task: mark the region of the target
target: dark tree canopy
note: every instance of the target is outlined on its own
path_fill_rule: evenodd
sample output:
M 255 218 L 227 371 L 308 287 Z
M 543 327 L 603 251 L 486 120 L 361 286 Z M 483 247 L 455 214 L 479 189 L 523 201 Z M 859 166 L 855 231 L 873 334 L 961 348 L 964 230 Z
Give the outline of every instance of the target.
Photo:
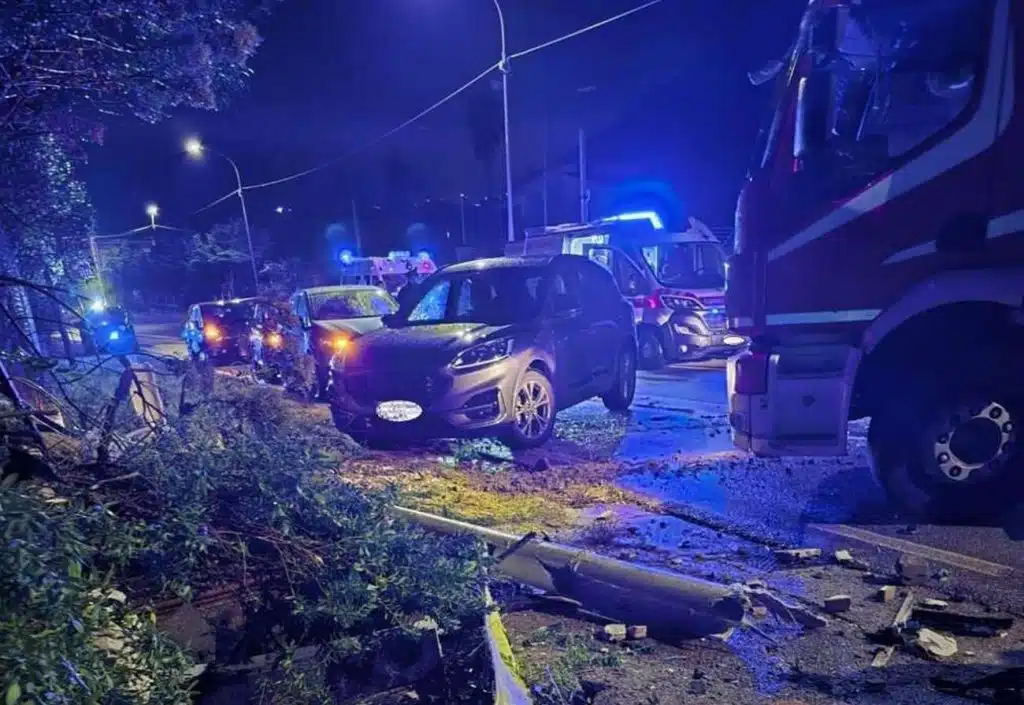
M 101 139 L 100 116 L 130 114 L 148 121 L 156 121 L 178 106 L 215 110 L 221 97 L 241 86 L 250 71 L 246 66 L 261 40 L 250 19 L 272 0 L 7 0 L 0 7 L 0 144 L 47 134 L 72 142 Z

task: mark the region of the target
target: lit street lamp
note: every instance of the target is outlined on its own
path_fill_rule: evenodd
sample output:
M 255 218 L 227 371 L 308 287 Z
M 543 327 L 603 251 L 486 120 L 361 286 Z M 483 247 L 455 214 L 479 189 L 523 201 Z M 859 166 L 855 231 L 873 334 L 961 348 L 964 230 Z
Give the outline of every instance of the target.
M 102 264 L 98 241 L 119 240 L 145 232 L 160 230 L 190 232 L 179 228 L 156 224 L 156 219 L 161 211 L 156 203 L 151 202 L 145 205 L 145 212 L 150 221 L 148 226 L 143 226 L 119 233 L 110 235 L 101 235 L 91 234 L 88 240 L 96 274 L 97 284 L 101 299 L 106 300 L 106 286 L 103 276 Z
M 194 159 L 201 159 L 206 152 L 211 152 L 227 161 L 232 168 L 236 178 L 237 193 L 240 204 L 250 257 L 253 279 L 257 294 L 259 290 L 259 280 L 246 204 L 241 176 L 237 164 L 225 154 L 212 150 L 201 142 L 198 138 L 193 137 L 186 140 L 184 144 L 184 148 L 187 154 Z

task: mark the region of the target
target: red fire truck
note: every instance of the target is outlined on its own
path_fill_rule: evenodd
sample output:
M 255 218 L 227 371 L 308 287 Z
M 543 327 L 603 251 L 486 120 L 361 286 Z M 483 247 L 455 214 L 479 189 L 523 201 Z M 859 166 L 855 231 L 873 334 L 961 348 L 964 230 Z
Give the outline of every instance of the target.
M 1024 190 L 1018 159 L 1024 151 L 1024 90 L 1018 96 L 1018 70 L 1024 76 L 1024 3 L 1019 0 L 810 0 L 790 55 L 778 65 L 775 112 L 736 208 L 735 251 L 729 266 L 726 309 L 731 330 L 752 339 L 750 350 L 731 359 L 728 370 L 730 418 L 735 445 L 766 456 L 845 454 L 848 421 L 870 417 L 869 446 L 874 472 L 895 503 L 912 514 L 939 519 L 994 519 L 1024 496 L 1024 451 L 1019 430 L 1024 408 Z

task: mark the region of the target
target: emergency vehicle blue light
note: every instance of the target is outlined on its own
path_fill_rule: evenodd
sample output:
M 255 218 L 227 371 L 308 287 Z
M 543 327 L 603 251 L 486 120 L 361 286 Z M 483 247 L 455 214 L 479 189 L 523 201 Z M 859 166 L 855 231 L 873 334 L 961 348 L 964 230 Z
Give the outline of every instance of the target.
M 351 250 L 345 250 L 340 253 L 340 259 L 343 264 L 347 264 L 351 263 L 353 256 Z
M 90 308 L 93 312 L 100 312 L 104 311 L 106 307 L 104 302 L 102 300 L 98 300 L 91 303 Z
M 648 221 L 655 230 L 664 230 L 664 224 L 659 215 L 653 211 L 638 211 L 636 212 L 629 212 L 601 219 L 602 223 L 618 222 Z
M 109 335 L 109 340 L 118 340 L 120 336 L 119 337 L 119 332 L 115 330 L 116 331 L 112 331 Z

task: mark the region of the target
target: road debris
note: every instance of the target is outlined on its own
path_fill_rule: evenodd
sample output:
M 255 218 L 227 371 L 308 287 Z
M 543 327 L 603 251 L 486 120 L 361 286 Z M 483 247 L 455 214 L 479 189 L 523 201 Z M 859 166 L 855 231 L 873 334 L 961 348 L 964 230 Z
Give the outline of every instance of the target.
M 629 640 L 639 640 L 647 638 L 647 625 L 630 625 L 626 631 L 626 638 Z
M 617 642 L 624 641 L 627 637 L 628 632 L 626 624 L 606 624 L 598 633 L 598 638 L 604 641 L 611 642 Z
M 937 677 L 932 679 L 932 684 L 939 692 L 986 702 L 1008 703 L 1019 702 L 1024 691 L 1024 667 L 1013 667 L 964 683 L 955 682 L 945 678 Z M 994 692 L 991 698 L 974 697 L 971 691 L 982 691 L 989 690 Z
M 836 550 L 833 554 L 833 558 L 840 566 L 854 570 L 863 571 L 869 571 L 870 567 L 867 563 L 856 558 L 847 550 Z
M 821 557 L 822 551 L 818 548 L 803 548 L 799 549 L 782 549 L 773 551 L 773 555 L 776 560 L 783 563 L 794 563 L 805 562 L 816 559 Z
M 892 656 L 895 651 L 895 646 L 890 645 L 879 648 L 875 653 L 871 665 L 874 668 L 881 668 L 887 665 Z
M 944 610 L 926 609 L 914 609 L 911 616 L 912 620 L 926 626 L 959 636 L 988 637 L 994 637 L 1011 629 L 1014 623 L 1013 618 L 1007 617 L 980 616 L 970 615 Z
M 915 636 L 909 640 L 909 644 L 916 647 L 928 657 L 935 660 L 941 660 L 950 658 L 956 654 L 959 649 L 955 638 L 941 634 L 930 629 L 922 627 L 917 632 Z
M 896 596 L 896 587 L 891 585 L 881 586 L 876 592 L 875 597 L 876 601 L 883 603 L 888 603 L 894 600 Z
M 848 595 L 834 595 L 825 599 L 824 604 L 824 612 L 831 614 L 836 614 L 848 611 L 852 605 L 852 598 Z
M 758 588 L 754 589 L 748 587 L 746 593 L 752 602 L 763 607 L 779 619 L 794 622 L 808 629 L 818 629 L 828 625 L 828 620 L 802 607 L 789 604 L 763 589 Z
M 929 565 L 923 560 L 915 556 L 904 554 L 899 557 L 896 563 L 896 572 L 904 585 L 920 585 L 926 583 L 931 575 L 931 571 Z

